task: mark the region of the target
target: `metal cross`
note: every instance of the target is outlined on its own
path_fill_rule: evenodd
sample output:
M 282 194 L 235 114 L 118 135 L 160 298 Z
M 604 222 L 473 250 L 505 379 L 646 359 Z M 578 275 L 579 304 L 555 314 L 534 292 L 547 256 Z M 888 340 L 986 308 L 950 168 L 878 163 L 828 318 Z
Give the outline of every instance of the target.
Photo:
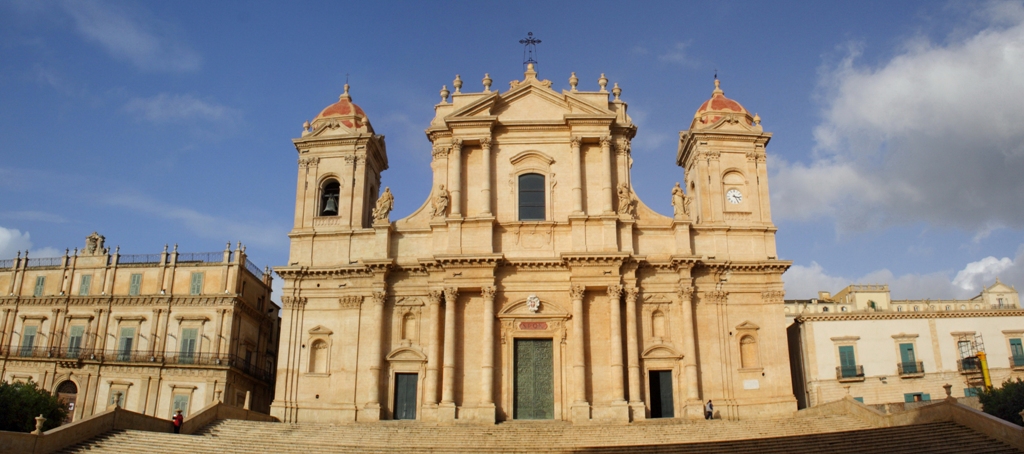
M 525 70 L 528 64 L 532 63 L 536 67 L 538 63 L 535 58 L 536 52 L 536 44 L 541 43 L 541 40 L 533 38 L 533 32 L 528 32 L 527 38 L 522 39 L 518 42 L 524 45 L 524 60 L 523 64 Z

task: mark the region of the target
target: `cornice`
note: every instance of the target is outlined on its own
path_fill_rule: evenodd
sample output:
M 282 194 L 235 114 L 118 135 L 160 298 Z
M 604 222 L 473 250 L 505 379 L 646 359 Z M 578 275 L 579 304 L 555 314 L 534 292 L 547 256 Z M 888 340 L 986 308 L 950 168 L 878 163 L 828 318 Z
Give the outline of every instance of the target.
M 1016 310 L 993 310 L 942 312 L 856 312 L 828 314 L 801 314 L 794 319 L 798 322 L 831 321 L 889 320 L 926 319 L 941 319 L 985 317 L 1024 317 L 1024 310 L 1018 309 Z

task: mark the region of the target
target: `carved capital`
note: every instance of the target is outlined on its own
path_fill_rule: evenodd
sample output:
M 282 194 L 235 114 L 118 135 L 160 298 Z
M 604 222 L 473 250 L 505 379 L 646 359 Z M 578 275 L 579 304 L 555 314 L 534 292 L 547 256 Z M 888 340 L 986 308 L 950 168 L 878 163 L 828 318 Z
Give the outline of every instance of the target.
M 713 291 L 704 292 L 703 300 L 710 304 L 724 304 L 727 302 L 727 298 L 728 292 L 724 291 L 717 290 Z
M 481 147 L 485 150 L 490 150 L 492 143 L 492 139 L 489 137 L 485 137 L 480 139 L 480 143 Z
M 444 287 L 444 292 L 446 304 L 453 304 L 457 299 L 459 291 L 457 287 Z
M 608 149 L 610 148 L 612 144 L 612 140 L 611 136 L 603 136 L 598 140 L 600 140 L 600 144 L 603 150 L 604 149 Z
M 782 304 L 784 301 L 784 296 L 785 292 L 783 291 L 773 290 L 775 291 L 766 291 L 762 292 L 762 298 L 763 302 L 771 304 Z
M 282 297 L 282 304 L 284 309 L 302 309 L 306 304 L 308 298 L 302 297 Z
M 481 289 L 481 294 L 485 301 L 493 302 L 496 291 L 496 287 L 492 286 L 482 286 Z
M 572 136 L 570 140 L 570 144 L 573 149 L 579 149 L 579 146 L 580 148 L 582 142 L 582 138 L 578 136 Z
M 352 295 L 347 296 L 339 297 L 339 307 L 346 309 L 351 309 L 358 308 L 363 300 L 363 296 Z
M 432 290 L 428 292 L 428 296 L 429 304 L 436 305 L 440 304 L 442 292 L 438 290 Z
M 584 298 L 585 290 L 585 286 L 576 284 L 570 287 L 570 296 L 572 300 L 581 300 Z
M 616 299 L 620 298 L 623 290 L 623 286 L 617 284 L 608 286 L 607 291 L 608 296 L 612 299 Z
M 433 147 L 432 156 L 434 160 L 438 159 L 445 158 L 449 155 L 450 147 L 447 146 L 437 145 Z
M 383 290 L 372 291 L 372 298 L 375 305 L 383 305 L 385 301 L 387 296 L 387 291 Z
M 463 140 L 461 139 L 453 139 L 452 142 L 452 152 L 456 154 L 462 153 L 461 152 L 463 144 Z
M 631 142 L 627 139 L 621 139 L 616 146 L 616 150 L 618 154 L 630 154 L 631 150 Z
M 747 151 L 745 155 L 748 161 L 752 161 L 756 160 L 757 154 L 755 151 Z
M 635 303 L 640 291 L 639 287 L 629 287 L 625 289 L 626 297 L 627 302 L 631 303 Z
M 688 302 L 692 301 L 692 299 L 694 292 L 694 288 L 690 286 L 686 286 L 681 288 L 678 292 L 679 297 L 682 302 Z
M 298 159 L 299 168 L 313 168 L 317 167 L 320 159 L 319 157 L 307 157 Z

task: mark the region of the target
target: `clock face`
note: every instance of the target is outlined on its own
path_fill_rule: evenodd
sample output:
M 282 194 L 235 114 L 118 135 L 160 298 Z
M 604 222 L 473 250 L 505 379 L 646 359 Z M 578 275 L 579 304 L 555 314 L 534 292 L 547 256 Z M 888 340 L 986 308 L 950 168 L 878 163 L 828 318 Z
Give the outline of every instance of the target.
M 737 189 L 731 189 L 726 192 L 726 198 L 729 203 L 734 204 L 739 204 L 742 200 L 742 196 L 741 192 Z

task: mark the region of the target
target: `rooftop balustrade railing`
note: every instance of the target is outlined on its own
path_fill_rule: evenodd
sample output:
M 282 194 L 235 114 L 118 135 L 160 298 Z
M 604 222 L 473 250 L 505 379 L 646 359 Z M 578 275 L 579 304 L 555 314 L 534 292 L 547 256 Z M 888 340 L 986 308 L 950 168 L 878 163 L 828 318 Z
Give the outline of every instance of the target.
M 7 259 L 5 260 L 0 260 L 0 269 L 14 268 L 14 260 L 12 259 Z
M 128 255 L 118 255 L 117 260 L 117 264 L 138 264 L 161 263 L 162 259 L 162 254 L 132 254 Z
M 49 258 L 29 258 L 26 266 L 29 268 L 62 266 L 64 257 L 51 257 Z
M 223 262 L 224 254 L 223 252 L 191 252 L 189 253 L 178 253 L 176 263 L 218 263 Z
M 246 259 L 245 267 L 255 278 L 262 279 L 263 274 L 263 270 L 262 270 L 250 260 Z

